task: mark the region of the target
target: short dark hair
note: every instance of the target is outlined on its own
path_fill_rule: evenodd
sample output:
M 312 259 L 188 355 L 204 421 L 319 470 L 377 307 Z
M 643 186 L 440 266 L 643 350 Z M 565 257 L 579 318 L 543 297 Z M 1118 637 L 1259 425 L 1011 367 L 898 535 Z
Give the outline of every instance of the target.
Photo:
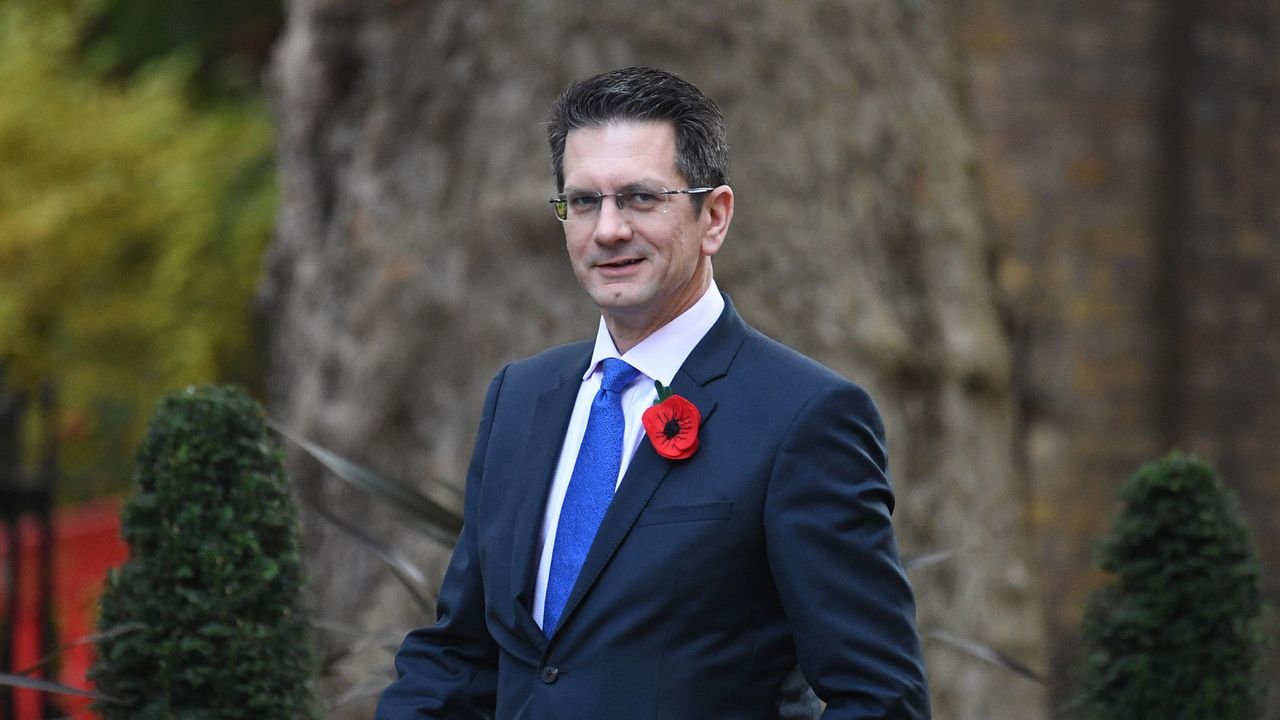
M 646 67 L 633 67 L 604 73 L 577 82 L 562 93 L 552 107 L 549 117 L 548 137 L 557 192 L 564 189 L 564 151 L 569 131 L 580 128 L 599 127 L 611 121 L 667 121 L 672 123 L 675 133 L 677 168 L 691 187 L 715 187 L 728 183 L 729 155 L 723 116 L 715 103 L 689 82 L 671 73 Z

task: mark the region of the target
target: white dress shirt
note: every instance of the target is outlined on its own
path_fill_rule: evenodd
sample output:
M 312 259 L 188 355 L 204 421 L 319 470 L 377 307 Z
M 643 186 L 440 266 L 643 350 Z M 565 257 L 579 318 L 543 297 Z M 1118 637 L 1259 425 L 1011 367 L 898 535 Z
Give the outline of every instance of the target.
M 622 393 L 621 402 L 625 419 L 623 451 L 617 483 L 621 481 L 635 452 L 644 438 L 641 415 L 656 399 L 655 380 L 670 386 L 675 375 L 693 349 L 717 321 L 725 304 L 713 279 L 706 292 L 693 306 L 643 340 L 625 354 L 619 354 L 602 316 L 599 325 L 592 359 L 584 376 L 573 408 L 547 501 L 540 537 L 542 550 L 539 561 L 532 612 L 536 622 L 541 626 L 555 537 L 562 505 L 586 428 L 592 401 L 599 389 L 603 376 L 602 361 L 609 358 L 621 358 L 641 373 Z

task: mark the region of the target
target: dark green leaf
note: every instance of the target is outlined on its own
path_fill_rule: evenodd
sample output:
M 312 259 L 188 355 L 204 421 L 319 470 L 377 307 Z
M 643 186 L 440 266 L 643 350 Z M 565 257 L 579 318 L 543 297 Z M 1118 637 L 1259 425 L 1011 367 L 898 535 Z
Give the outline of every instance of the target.
M 49 693 L 70 695 L 89 698 L 102 702 L 119 703 L 118 699 L 98 693 L 72 687 L 58 683 L 14 674 L 0 673 L 0 685 L 33 690 Z
M 942 643 L 980 660 L 1005 669 L 1041 684 L 1045 684 L 1044 678 L 1024 664 L 989 646 L 968 638 L 962 637 L 946 631 L 932 629 L 922 632 L 924 636 Z
M 268 421 L 269 427 L 298 446 L 343 480 L 394 508 L 406 513 L 415 520 L 422 522 L 425 530 L 432 537 L 452 548 L 462 528 L 462 514 L 439 504 L 410 487 L 385 478 L 338 455 L 302 437 L 275 421 Z

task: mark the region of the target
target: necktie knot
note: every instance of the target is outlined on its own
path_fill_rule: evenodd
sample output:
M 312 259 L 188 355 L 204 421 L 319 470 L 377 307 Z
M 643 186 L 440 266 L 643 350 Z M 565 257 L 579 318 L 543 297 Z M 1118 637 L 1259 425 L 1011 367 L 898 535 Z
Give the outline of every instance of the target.
M 603 377 L 601 388 L 612 393 L 619 393 L 627 387 L 639 375 L 639 371 L 621 359 L 615 358 L 603 359 Z

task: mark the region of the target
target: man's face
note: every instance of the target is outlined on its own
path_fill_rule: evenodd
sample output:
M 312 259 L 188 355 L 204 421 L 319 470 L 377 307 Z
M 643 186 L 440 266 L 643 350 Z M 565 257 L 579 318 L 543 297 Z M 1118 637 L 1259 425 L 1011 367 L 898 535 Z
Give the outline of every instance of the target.
M 563 223 L 568 253 L 577 279 L 602 312 L 616 334 L 615 323 L 641 333 L 641 338 L 680 314 L 700 298 L 710 279 L 709 257 L 719 248 L 719 239 L 707 237 L 708 212 L 695 212 L 689 195 L 671 195 L 658 211 L 644 213 L 620 211 L 613 197 L 603 199 L 596 219 Z M 674 128 L 668 122 L 617 122 L 598 127 L 573 129 L 568 133 L 564 151 L 565 195 L 628 192 L 639 188 L 676 190 L 688 188 L 676 165 Z

